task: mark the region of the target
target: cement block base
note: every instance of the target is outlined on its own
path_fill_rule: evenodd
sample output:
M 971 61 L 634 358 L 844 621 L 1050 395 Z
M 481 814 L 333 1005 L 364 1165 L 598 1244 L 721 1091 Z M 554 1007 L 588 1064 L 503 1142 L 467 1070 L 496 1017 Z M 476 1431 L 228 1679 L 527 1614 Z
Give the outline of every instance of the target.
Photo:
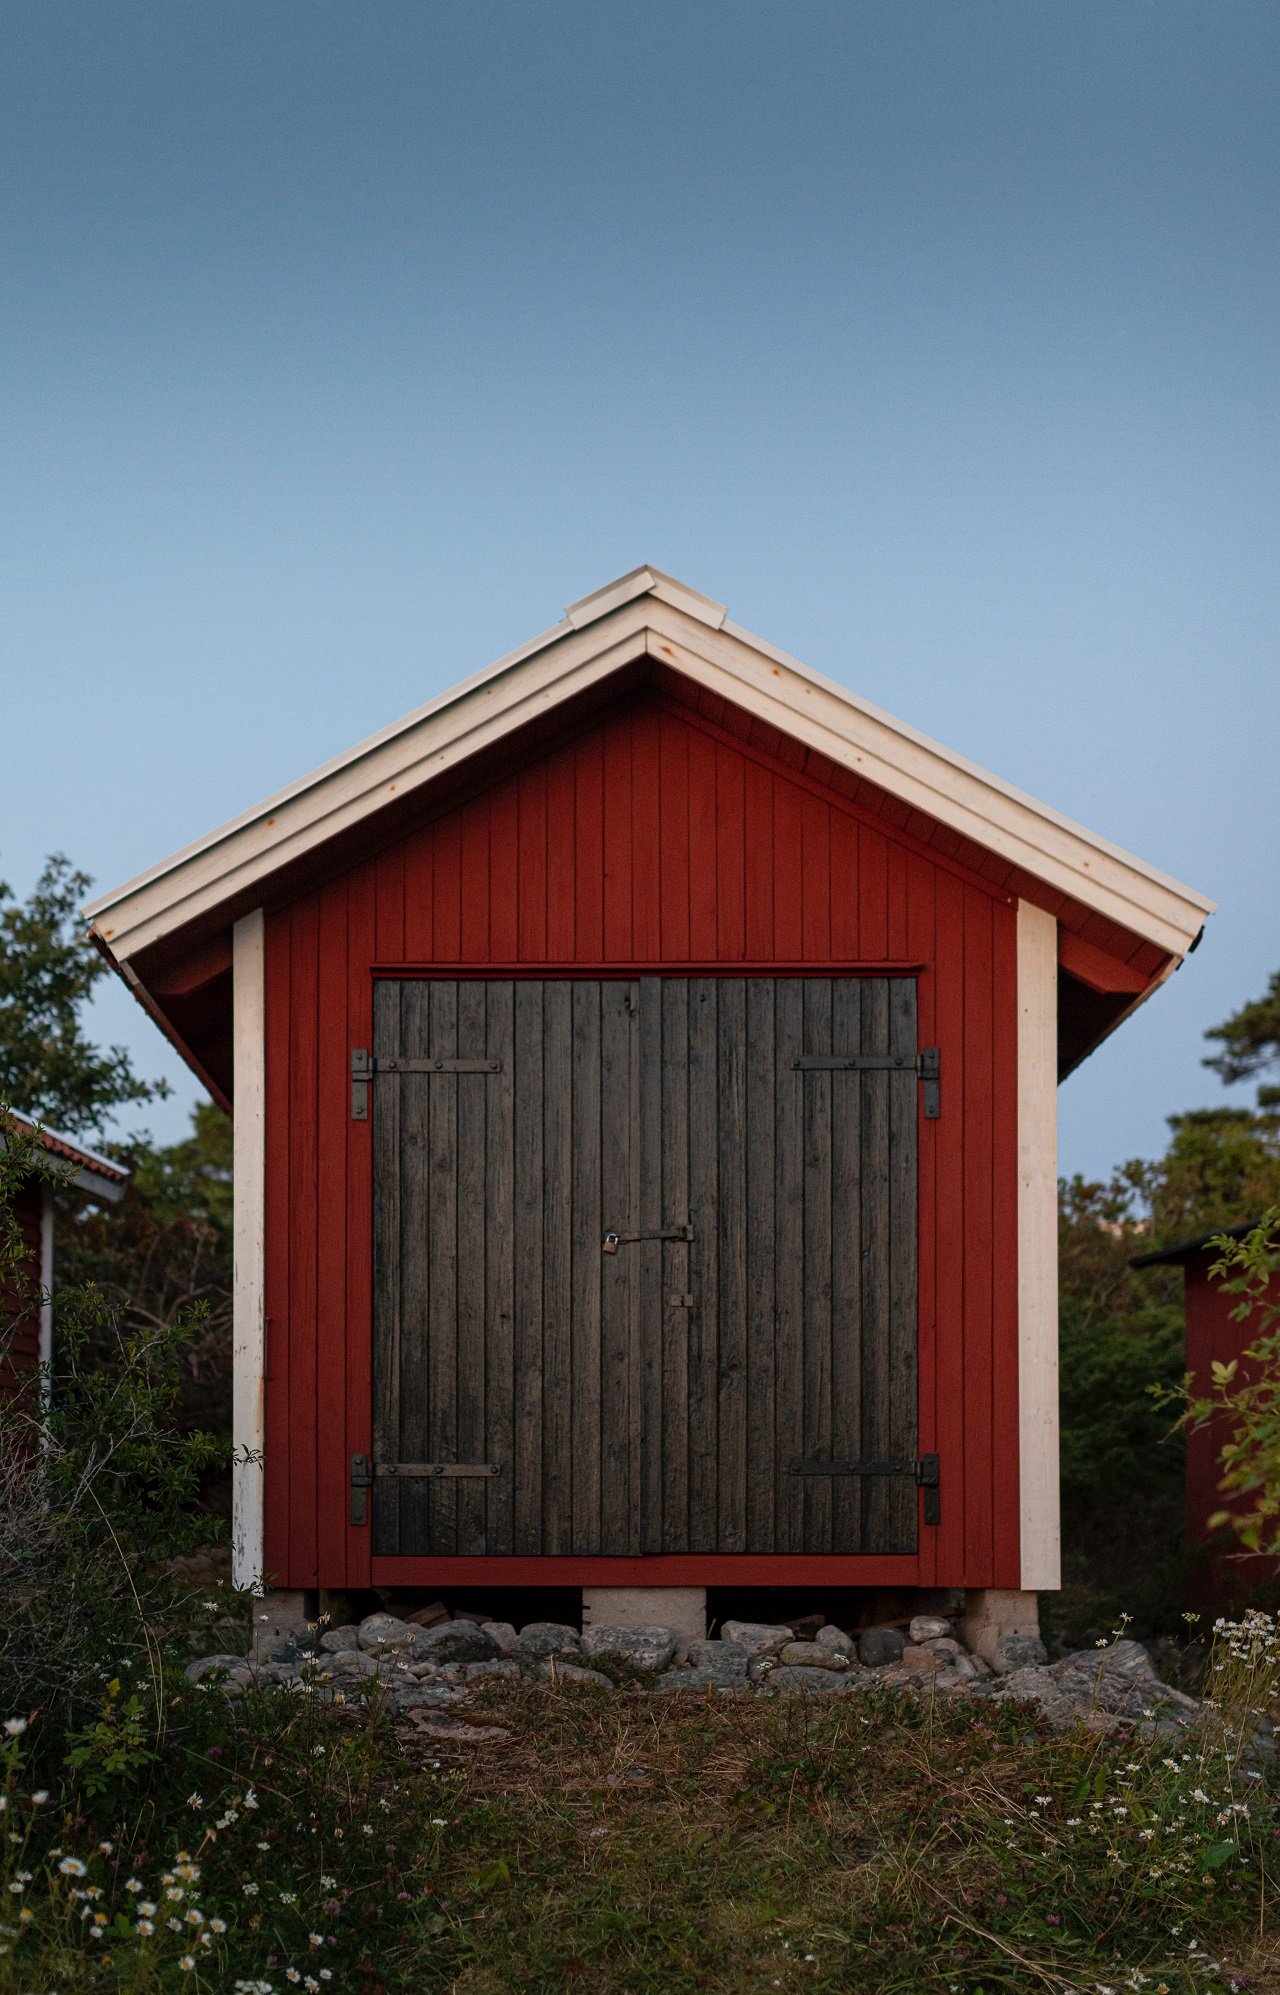
M 959 1623 L 959 1635 L 969 1649 L 993 1664 L 996 1660 L 996 1645 L 1002 1636 L 1013 1634 L 1035 1637 L 1039 1635 L 1038 1594 L 1033 1591 L 976 1589 L 966 1592 L 964 1611 Z
M 250 1652 L 259 1660 L 270 1660 L 281 1652 L 295 1649 L 300 1639 L 305 1637 L 318 1618 L 319 1602 L 317 1593 L 298 1589 L 273 1589 L 253 1602 L 253 1638 Z
M 706 1635 L 706 1590 L 701 1587 L 598 1587 L 582 1589 L 582 1618 L 584 1631 L 591 1626 L 643 1627 L 662 1626 L 670 1628 L 685 1641 L 702 1640 Z

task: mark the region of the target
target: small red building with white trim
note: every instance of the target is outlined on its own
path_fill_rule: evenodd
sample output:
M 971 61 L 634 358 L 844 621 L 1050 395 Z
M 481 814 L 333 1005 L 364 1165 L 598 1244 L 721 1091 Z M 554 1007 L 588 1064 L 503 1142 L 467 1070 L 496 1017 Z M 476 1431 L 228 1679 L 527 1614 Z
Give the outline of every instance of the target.
M 732 625 L 722 605 L 643 568 L 572 606 L 561 625 L 93 906 L 93 936 L 236 1123 L 236 1438 L 251 1457 L 238 1473 L 235 1533 L 239 1572 L 291 1589 L 500 1583 L 646 1587 L 795 1583 L 1031 1590 L 1058 1584 L 1055 1086 L 1192 948 L 1213 905 Z
M 0 1285 L 0 1393 L 19 1376 L 51 1361 L 53 1348 L 54 1204 L 53 1183 L 35 1174 L 23 1178 L 10 1202 L 11 1215 L 20 1235 L 22 1255 L 17 1268 L 10 1267 Z M 127 1171 L 75 1141 L 10 1110 L 0 1112 L 0 1151 L 8 1151 L 12 1135 L 18 1135 L 37 1144 L 57 1167 L 65 1171 L 71 1186 L 105 1202 L 116 1202 L 123 1196 L 128 1180 Z M 39 1307 L 31 1308 L 31 1297 L 40 1294 Z

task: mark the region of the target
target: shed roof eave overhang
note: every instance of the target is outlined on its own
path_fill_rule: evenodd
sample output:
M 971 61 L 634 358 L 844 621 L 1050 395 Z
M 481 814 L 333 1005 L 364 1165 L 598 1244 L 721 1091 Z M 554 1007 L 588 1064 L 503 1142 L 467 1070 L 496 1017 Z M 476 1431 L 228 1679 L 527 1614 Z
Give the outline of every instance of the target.
M 724 607 L 649 568 L 641 568 L 572 606 L 562 623 L 353 749 L 93 903 L 87 910 L 97 939 L 120 964 L 189 923 L 266 888 L 271 876 L 356 823 L 645 655 L 654 657 L 1077 900 L 1180 959 L 1192 945 L 1216 904 L 938 744 L 726 619 Z

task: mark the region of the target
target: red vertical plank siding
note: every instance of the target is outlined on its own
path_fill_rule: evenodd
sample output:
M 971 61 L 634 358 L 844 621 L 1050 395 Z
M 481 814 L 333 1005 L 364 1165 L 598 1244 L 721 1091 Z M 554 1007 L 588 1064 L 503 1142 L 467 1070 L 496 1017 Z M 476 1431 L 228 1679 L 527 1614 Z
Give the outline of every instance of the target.
M 995 1020 L 992 1094 L 993 1158 L 993 1438 L 994 1567 L 997 1587 L 1017 1588 L 1020 1584 L 1020 1494 L 1018 1464 L 1018 1168 L 1017 1131 L 1016 909 L 996 902 L 992 907 Z
M 661 959 L 672 963 L 690 960 L 691 839 L 690 832 L 689 730 L 664 713 L 660 713 L 659 760 L 660 799 Z
M 572 961 L 604 961 L 603 909 L 604 797 L 602 738 L 597 734 L 579 743 L 574 753 L 576 788 L 576 818 L 572 860 L 575 879 L 575 945 Z
M 349 892 L 333 890 L 320 898 L 317 964 L 318 1043 L 316 1121 L 318 1131 L 317 1170 L 316 1423 L 318 1444 L 316 1510 L 318 1571 L 340 1570 L 344 1566 L 347 1505 L 345 1326 L 346 1206 L 346 1132 L 350 1119 L 345 1050 L 350 1043 L 347 1008 L 348 916 Z
M 717 958 L 717 872 L 715 743 L 705 735 L 691 730 L 688 745 L 688 811 L 689 945 L 691 959 L 712 962 Z
M 341 1142 L 346 1165 L 345 1367 L 346 1379 L 345 1405 L 347 1426 L 344 1460 L 356 1453 L 372 1455 L 372 1211 L 371 1123 L 349 1120 L 349 1088 L 344 1067 L 341 1095 L 343 1116 Z M 373 982 L 368 968 L 375 955 L 374 909 L 365 869 L 352 875 L 348 895 L 347 974 L 347 1027 L 350 1044 L 371 1047 L 373 1034 Z M 353 1586 L 370 1584 L 371 1533 L 347 1521 L 346 1530 L 345 1584 Z M 328 1047 L 331 1075 L 333 1056 L 345 1057 L 347 1047 Z M 431 870 L 429 865 L 418 867 L 419 881 L 431 882 Z M 344 1491 L 341 1503 L 343 1517 L 349 1516 Z
M 574 757 L 563 753 L 546 765 L 546 913 L 545 946 L 547 961 L 572 961 L 575 955 L 575 836 L 576 810 Z M 527 955 L 524 960 L 537 960 L 535 955 Z
M 631 956 L 640 963 L 655 964 L 661 961 L 660 775 L 658 717 L 652 710 L 641 709 L 636 715 L 632 740 L 633 826 L 632 939 Z
M 919 1452 L 939 1452 L 937 1424 L 938 1316 L 938 1278 L 939 1246 L 936 1219 L 939 1146 L 946 1131 L 945 1115 L 934 1121 L 924 1119 L 922 1100 L 917 1127 L 919 1168 L 918 1273 L 918 1360 Z M 936 869 L 916 855 L 908 856 L 908 893 L 907 958 L 931 965 L 936 961 Z M 938 1044 L 938 979 L 930 969 L 919 977 L 917 988 L 917 1025 L 921 1048 Z M 926 1585 L 937 1584 L 937 1530 L 920 1530 L 920 1583 Z M 847 891 L 853 899 L 855 882 L 847 875 Z
M 456 968 L 526 971 L 708 965 L 825 969 L 845 963 L 919 965 L 919 1043 L 941 1048 L 942 1118 L 919 1124 L 919 1446 L 942 1456 L 942 1524 L 921 1529 L 919 1583 L 1018 1585 L 1015 910 L 1009 896 L 888 824 L 865 800 L 878 796 L 771 730 L 727 734 L 719 705 L 703 720 L 663 699 L 622 706 L 572 740 L 472 794 L 267 920 L 267 1311 L 272 1320 L 266 1402 L 267 1567 L 285 1585 L 368 1585 L 369 1532 L 347 1522 L 348 1457 L 371 1447 L 371 1125 L 350 1122 L 349 1048 L 371 1043 L 373 974 Z
M 516 783 L 501 786 L 492 794 L 490 820 L 491 906 L 491 944 L 493 961 L 539 961 L 546 955 L 547 939 L 548 838 L 546 766 L 536 765 L 522 774 Z

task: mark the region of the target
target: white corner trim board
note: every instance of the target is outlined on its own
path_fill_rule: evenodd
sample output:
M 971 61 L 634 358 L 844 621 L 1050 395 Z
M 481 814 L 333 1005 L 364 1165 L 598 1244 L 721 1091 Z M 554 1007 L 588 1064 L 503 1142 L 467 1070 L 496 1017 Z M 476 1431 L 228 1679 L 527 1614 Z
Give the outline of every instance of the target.
M 1019 901 L 1017 923 L 1018 1376 L 1021 1583 L 1023 1590 L 1054 1589 L 1060 1585 L 1058 1391 L 1057 1168 L 1057 919 L 1024 899 Z
M 233 927 L 234 1132 L 233 1137 L 234 1210 L 233 1229 L 233 1429 L 234 1451 L 232 1521 L 233 1583 L 240 1587 L 262 1587 L 264 1551 L 264 1393 L 265 1323 L 265 995 L 263 910 L 259 908 L 239 919 Z

